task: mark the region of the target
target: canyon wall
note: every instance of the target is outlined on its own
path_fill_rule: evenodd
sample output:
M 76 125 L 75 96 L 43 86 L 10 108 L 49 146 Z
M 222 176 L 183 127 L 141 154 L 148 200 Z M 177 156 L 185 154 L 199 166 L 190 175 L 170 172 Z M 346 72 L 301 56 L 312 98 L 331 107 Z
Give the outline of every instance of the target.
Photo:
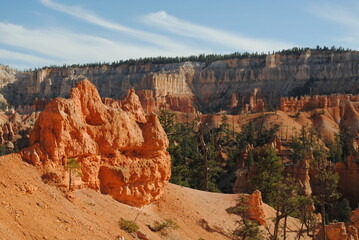
M 346 93 L 355 94 L 359 93 L 359 52 L 353 51 L 338 52 L 327 50 L 307 50 L 300 53 L 284 54 L 274 54 L 259 56 L 252 56 L 215 61 L 211 63 L 188 62 L 163 64 L 142 64 L 138 62 L 134 64 L 98 65 L 79 67 L 55 68 L 45 68 L 16 75 L 16 81 L 5 86 L 0 91 L 11 104 L 17 106 L 31 103 L 36 99 L 48 99 L 60 96 L 67 97 L 69 91 L 80 80 L 87 78 L 95 84 L 102 97 L 120 98 L 125 96 L 127 90 L 134 87 L 138 93 L 141 101 L 147 111 L 165 108 L 185 112 L 193 112 L 197 109 L 202 112 L 215 112 L 222 109 L 245 108 L 245 104 L 251 104 L 250 96 L 254 89 L 258 89 L 258 96 L 267 103 L 279 105 L 279 97 L 340 93 Z

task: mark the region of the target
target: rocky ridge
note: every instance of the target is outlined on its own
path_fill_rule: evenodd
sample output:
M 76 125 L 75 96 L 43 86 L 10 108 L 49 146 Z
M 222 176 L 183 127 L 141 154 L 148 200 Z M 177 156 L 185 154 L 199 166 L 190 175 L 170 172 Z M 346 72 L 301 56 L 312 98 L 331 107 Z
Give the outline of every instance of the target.
M 67 186 L 69 185 L 69 171 L 66 166 L 69 159 L 74 159 L 80 164 L 82 176 L 76 178 L 75 187 L 89 187 L 110 195 L 117 200 L 131 205 L 138 206 L 149 203 L 160 198 L 163 193 L 163 189 L 170 178 L 170 158 L 166 149 L 168 145 L 167 137 L 162 128 L 156 115 L 152 114 L 145 115 L 138 98 L 133 89 L 128 92 L 127 97 L 123 100 L 107 106 L 103 104 L 96 88 L 89 80 L 80 81 L 71 91 L 69 99 L 57 98 L 51 101 L 37 119 L 33 130 L 30 134 L 30 147 L 22 152 L 23 158 L 42 169 L 44 176 L 57 184 Z
M 91 79 L 103 97 L 118 99 L 125 96 L 127 90 L 134 87 L 138 93 L 146 111 L 150 111 L 157 108 L 165 108 L 185 112 L 193 112 L 197 109 L 203 112 L 216 112 L 222 109 L 230 109 L 236 99 L 238 103 L 237 108 L 245 108 L 245 104 L 250 104 L 250 96 L 254 89 L 259 89 L 259 96 L 266 103 L 279 105 L 279 97 L 296 96 L 338 93 L 346 93 L 357 94 L 359 90 L 359 53 L 355 51 L 346 51 L 340 52 L 328 50 L 320 50 L 310 49 L 296 53 L 282 53 L 257 56 L 252 56 L 215 61 L 210 63 L 189 62 L 161 64 L 142 63 L 86 66 L 82 67 L 48 68 L 17 74 L 16 81 L 2 88 L 1 92 L 10 103 L 16 106 L 31 103 L 36 98 L 40 99 L 44 98 L 67 97 L 69 91 L 77 82 L 86 78 Z

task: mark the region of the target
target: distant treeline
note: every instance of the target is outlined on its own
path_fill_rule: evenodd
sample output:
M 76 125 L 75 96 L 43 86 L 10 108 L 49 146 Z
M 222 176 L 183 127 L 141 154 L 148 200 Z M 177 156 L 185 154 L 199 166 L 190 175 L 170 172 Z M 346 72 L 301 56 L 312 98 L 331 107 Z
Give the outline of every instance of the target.
M 56 69 L 67 68 L 98 67 L 104 65 L 115 67 L 122 65 L 130 66 L 140 64 L 138 65 L 147 64 L 166 64 L 186 62 L 197 62 L 209 64 L 215 61 L 221 60 L 234 59 L 257 58 L 261 58 L 271 54 L 290 55 L 299 55 L 308 50 L 324 51 L 337 52 L 348 52 L 353 50 L 348 48 L 338 47 L 333 46 L 329 48 L 325 46 L 323 47 L 318 46 L 315 48 L 310 48 L 296 47 L 279 51 L 267 52 L 268 53 L 260 52 L 262 53 L 255 52 L 251 53 L 247 52 L 235 52 L 231 54 L 203 54 L 195 55 L 184 57 L 165 57 L 161 56 L 155 57 L 150 57 L 135 59 L 123 60 L 115 61 L 111 63 L 105 62 L 100 62 L 81 64 L 75 64 L 69 65 L 65 64 L 61 66 L 54 65 L 48 66 L 43 67 L 42 69 L 47 68 L 58 68 Z M 33 71 L 31 69 L 24 71 Z

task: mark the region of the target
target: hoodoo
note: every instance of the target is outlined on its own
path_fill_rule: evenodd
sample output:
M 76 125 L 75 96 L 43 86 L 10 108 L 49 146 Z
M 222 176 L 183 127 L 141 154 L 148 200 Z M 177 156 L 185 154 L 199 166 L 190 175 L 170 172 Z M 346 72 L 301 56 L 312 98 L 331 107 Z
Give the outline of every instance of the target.
M 33 130 L 30 135 L 31 146 L 22 152 L 23 158 L 42 169 L 45 176 L 61 185 L 69 186 L 69 171 L 66 167 L 69 159 L 75 159 L 80 166 L 81 176 L 77 176 L 74 182 L 74 187 L 89 187 L 110 195 L 118 201 L 135 206 L 139 206 L 150 203 L 160 198 L 170 177 L 170 157 L 166 149 L 168 145 L 168 139 L 155 114 L 146 115 L 143 110 L 138 97 L 133 90 L 129 90 L 125 99 L 109 106 L 103 103 L 95 86 L 89 80 L 82 80 L 71 90 L 69 99 L 57 98 L 51 101 L 40 115 L 36 122 Z

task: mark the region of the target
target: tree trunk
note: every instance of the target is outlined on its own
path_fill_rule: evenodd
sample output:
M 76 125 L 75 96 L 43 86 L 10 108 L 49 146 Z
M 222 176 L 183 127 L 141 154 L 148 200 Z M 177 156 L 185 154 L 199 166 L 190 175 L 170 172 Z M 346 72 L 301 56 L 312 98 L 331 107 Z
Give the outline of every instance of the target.
M 262 119 L 259 130 L 257 136 L 258 139 L 260 135 L 261 134 L 264 123 L 264 113 L 262 110 L 262 116 L 261 114 Z
M 71 190 L 72 180 L 72 171 L 70 168 L 69 173 L 69 190 Z
M 199 139 L 202 149 L 204 165 L 203 167 L 204 173 L 204 185 L 203 189 L 204 191 L 208 191 L 208 164 L 207 147 L 204 140 L 203 135 L 203 125 L 204 124 L 200 123 L 199 130 Z
M 276 214 L 276 216 L 274 228 L 273 239 L 271 240 L 276 240 L 278 239 L 280 219 L 279 216 L 279 211 L 277 211 Z
M 304 224 L 302 221 L 301 226 L 298 233 L 297 238 L 297 240 L 300 240 L 301 236 L 302 238 L 303 232 Z
M 322 240 L 327 240 L 326 226 L 325 221 L 325 204 L 321 204 L 321 211 L 322 225 L 321 223 L 322 227 Z
M 287 220 L 288 216 L 285 216 L 284 221 L 283 232 L 284 230 L 283 235 L 284 233 L 283 240 L 286 240 L 287 226 Z

